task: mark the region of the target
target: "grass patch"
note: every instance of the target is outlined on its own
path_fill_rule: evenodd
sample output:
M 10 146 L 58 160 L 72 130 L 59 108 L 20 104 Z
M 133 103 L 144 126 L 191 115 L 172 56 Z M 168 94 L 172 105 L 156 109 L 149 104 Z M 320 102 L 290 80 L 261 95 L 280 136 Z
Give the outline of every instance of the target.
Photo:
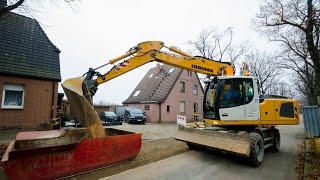
M 306 179 L 314 179 L 319 180 L 320 178 L 320 155 L 317 155 L 316 152 L 316 148 L 314 139 L 312 139 L 309 141 L 310 147 L 309 152 L 306 158 L 306 166 L 305 171 Z
M 0 140 L 8 140 L 15 139 L 17 134 L 18 133 L 22 131 L 20 130 L 3 130 L 1 131 L 0 132 Z

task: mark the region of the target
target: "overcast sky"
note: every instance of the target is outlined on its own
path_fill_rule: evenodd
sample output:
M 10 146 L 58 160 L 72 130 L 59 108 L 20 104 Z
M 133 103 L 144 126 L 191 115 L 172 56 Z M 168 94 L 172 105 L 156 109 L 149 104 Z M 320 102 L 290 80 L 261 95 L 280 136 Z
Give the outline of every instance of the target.
M 267 49 L 270 45 L 252 29 L 251 21 L 259 9 L 257 0 L 186 0 L 181 1 L 165 0 L 160 1 L 142 0 L 119 0 L 115 1 L 103 0 L 83 0 L 71 6 L 76 10 L 73 10 L 65 3 L 55 6 L 52 4 L 44 8 L 40 14 L 34 17 L 39 21 L 52 42 L 61 50 L 60 59 L 62 82 L 66 79 L 83 75 L 87 71 L 89 67 L 97 67 L 105 63 L 110 59 L 126 52 L 141 41 L 158 40 L 162 41 L 168 46 L 174 45 L 185 51 L 191 50 L 186 41 L 196 39 L 197 35 L 205 28 L 216 27 L 222 30 L 229 26 L 234 27 L 235 39 L 237 42 L 249 40 L 251 47 L 261 49 L 259 50 Z M 100 85 L 97 93 L 94 98 L 95 102 L 103 101 L 121 104 L 127 98 L 143 77 L 150 67 L 155 66 L 155 62 L 144 66 L 103 84 Z M 99 72 L 104 73 L 108 70 L 103 68 Z M 59 92 L 63 92 L 62 88 L 59 88 Z

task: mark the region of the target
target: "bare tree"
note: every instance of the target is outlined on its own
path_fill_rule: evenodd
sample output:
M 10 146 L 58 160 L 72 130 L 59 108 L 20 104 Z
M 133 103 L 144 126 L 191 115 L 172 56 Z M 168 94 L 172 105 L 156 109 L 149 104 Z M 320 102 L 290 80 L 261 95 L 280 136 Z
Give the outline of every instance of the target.
M 13 2 L 10 0 L 6 2 L 7 4 L 7 6 L 1 7 L 0 8 L 0 16 L 17 8 L 23 4 L 25 0 L 18 0 L 14 2 Z M 5 0 L 1 0 L 3 1 Z M 2 1 L 1 3 L 3 3 Z
M 259 81 L 259 84 L 260 94 L 263 95 L 270 89 L 277 84 L 279 79 L 281 78 L 280 76 L 281 72 L 274 61 L 275 57 L 266 54 L 266 52 L 261 53 L 257 50 L 253 50 L 250 54 L 246 55 L 246 63 L 247 63 L 249 67 L 250 75 L 257 77 Z
M 96 102 L 95 101 L 94 105 L 107 106 L 120 106 L 120 105 L 116 103 L 110 102 L 104 100 L 100 100 Z
M 220 61 L 228 61 L 233 63 L 248 51 L 248 42 L 244 42 L 239 45 L 235 44 L 233 38 L 233 33 L 234 35 L 233 29 L 230 27 L 222 31 L 218 31 L 218 30 L 213 28 L 211 29 L 205 29 L 201 31 L 196 39 L 197 40 L 191 41 L 193 40 L 188 41 L 188 42 L 191 46 L 194 53 L 199 54 L 204 57 L 206 58 L 215 60 Z
M 96 105 L 109 105 L 110 103 L 104 100 L 99 100 Z
M 49 0 L 45 1 L 41 0 L 33 0 L 29 1 L 21 0 L 0 0 L 1 1 L 0 12 L 0 17 L 4 14 L 9 12 L 13 10 L 17 10 L 23 13 L 26 13 L 31 15 L 32 17 L 33 12 L 39 11 L 40 8 L 44 6 L 43 5 L 49 1 L 53 4 L 57 5 L 59 1 L 55 0 Z M 64 2 L 69 4 L 73 10 L 72 3 L 78 0 L 63 0 Z M 7 5 L 3 6 L 3 4 L 5 1 Z
M 272 94 L 285 96 L 291 98 L 298 98 L 299 96 L 296 92 L 293 86 L 290 84 L 284 81 L 281 81 L 276 83 L 268 90 L 269 95 L 270 94 Z
M 297 80 L 299 82 L 298 87 L 303 93 L 307 93 L 306 96 L 310 104 L 316 104 L 316 97 L 320 95 L 320 51 L 319 47 L 320 43 L 320 0 L 264 0 L 260 7 L 260 12 L 254 21 L 257 26 L 257 30 L 268 37 L 272 41 L 279 42 L 282 51 L 281 56 L 283 59 L 282 67 L 293 70 L 296 74 Z

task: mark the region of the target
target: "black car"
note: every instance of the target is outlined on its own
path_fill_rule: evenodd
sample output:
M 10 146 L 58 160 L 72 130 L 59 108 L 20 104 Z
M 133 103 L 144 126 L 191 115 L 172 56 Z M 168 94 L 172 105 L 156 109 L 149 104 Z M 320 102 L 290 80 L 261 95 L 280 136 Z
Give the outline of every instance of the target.
M 103 125 L 122 125 L 122 123 L 119 118 L 114 112 L 106 111 L 104 112 L 99 113 L 100 120 L 101 120 Z
M 145 124 L 146 120 L 146 116 L 145 115 L 141 108 L 126 108 L 124 115 L 124 121 L 128 123 L 138 123 Z

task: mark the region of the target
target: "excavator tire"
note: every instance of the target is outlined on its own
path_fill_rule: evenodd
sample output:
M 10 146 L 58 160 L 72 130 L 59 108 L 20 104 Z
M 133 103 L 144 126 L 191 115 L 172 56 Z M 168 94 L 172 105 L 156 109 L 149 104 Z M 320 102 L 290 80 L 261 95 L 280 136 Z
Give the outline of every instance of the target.
M 187 145 L 190 151 L 191 150 L 200 150 L 203 149 L 199 146 L 192 143 L 187 143 Z
M 264 154 L 264 143 L 262 138 L 260 134 L 254 132 L 249 134 L 250 136 L 250 154 L 248 160 L 249 164 L 252 166 L 257 167 L 262 163 Z
M 280 137 L 280 133 L 278 129 L 274 129 L 274 137 L 273 144 L 270 148 L 270 150 L 274 152 L 278 152 L 280 149 L 280 143 L 281 139 Z

